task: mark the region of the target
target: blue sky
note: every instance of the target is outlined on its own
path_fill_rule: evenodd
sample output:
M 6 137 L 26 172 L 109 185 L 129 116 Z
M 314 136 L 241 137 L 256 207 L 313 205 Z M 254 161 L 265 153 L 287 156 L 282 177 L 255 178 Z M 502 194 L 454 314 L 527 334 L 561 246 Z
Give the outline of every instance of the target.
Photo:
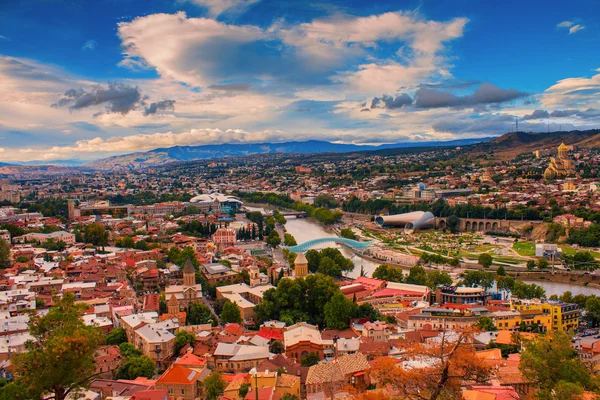
M 524 130 L 544 131 L 546 126 L 583 129 L 600 126 L 600 8 L 597 1 L 491 2 L 459 0 L 447 1 L 330 1 L 324 2 L 253 0 L 104 0 L 95 1 L 23 0 L 0 5 L 0 160 L 23 161 L 38 159 L 88 159 L 172 145 L 317 139 L 358 143 L 440 140 L 504 134 L 517 115 Z

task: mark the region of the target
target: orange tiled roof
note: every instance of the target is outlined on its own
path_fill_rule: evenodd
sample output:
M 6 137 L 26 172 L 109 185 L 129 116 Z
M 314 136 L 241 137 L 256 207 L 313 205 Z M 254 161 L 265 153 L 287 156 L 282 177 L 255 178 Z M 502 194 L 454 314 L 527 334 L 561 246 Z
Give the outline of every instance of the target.
M 166 371 L 159 378 L 156 382 L 158 384 L 193 384 L 199 376 L 198 372 L 180 365 L 174 365 Z

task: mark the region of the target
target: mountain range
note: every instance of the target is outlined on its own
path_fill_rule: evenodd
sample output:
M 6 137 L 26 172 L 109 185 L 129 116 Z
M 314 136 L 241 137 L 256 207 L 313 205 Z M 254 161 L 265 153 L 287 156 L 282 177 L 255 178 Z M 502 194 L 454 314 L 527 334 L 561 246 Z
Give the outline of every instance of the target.
M 313 140 L 297 142 L 237 144 L 223 144 L 192 146 L 177 146 L 166 148 L 159 148 L 145 152 L 139 152 L 111 157 L 90 162 L 84 166 L 94 169 L 107 170 L 118 168 L 139 168 L 179 161 L 191 161 L 226 157 L 245 156 L 256 154 L 283 153 L 342 153 L 362 151 L 370 151 L 399 148 L 422 147 L 464 146 L 487 141 L 492 138 L 486 137 L 484 138 L 473 138 L 448 141 L 420 142 L 411 142 L 377 145 L 366 145 L 344 144 Z

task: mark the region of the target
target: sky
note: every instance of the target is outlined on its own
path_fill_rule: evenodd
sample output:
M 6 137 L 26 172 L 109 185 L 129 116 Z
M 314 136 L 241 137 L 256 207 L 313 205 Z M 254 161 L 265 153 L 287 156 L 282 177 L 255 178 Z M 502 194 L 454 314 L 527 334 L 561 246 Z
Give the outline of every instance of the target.
M 516 117 L 521 131 L 536 131 L 600 128 L 600 6 L 597 0 L 582 1 L 376 0 L 367 1 L 227 0 L 0 0 L 0 162 L 43 160 L 87 160 L 162 147 L 222 143 L 276 142 L 315 139 L 344 143 L 366 144 L 448 140 L 501 135 L 513 129 Z

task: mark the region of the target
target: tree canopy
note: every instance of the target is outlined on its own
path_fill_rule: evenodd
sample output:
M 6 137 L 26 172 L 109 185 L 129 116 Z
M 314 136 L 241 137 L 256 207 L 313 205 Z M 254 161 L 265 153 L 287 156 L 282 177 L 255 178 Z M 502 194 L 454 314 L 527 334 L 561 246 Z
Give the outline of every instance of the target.
M 81 318 L 88 305 L 75 304 L 75 297 L 69 293 L 65 293 L 61 299 L 55 298 L 55 304 L 45 316 L 37 315 L 31 317 L 29 323 L 29 331 L 35 340 L 26 342 L 25 347 L 26 352 L 16 355 L 13 360 L 17 379 L 15 383 L 26 388 L 28 393 L 28 398 L 38 398 L 44 393 L 51 393 L 54 400 L 63 400 L 72 392 L 77 389 L 88 386 L 95 372 L 94 356 L 96 350 L 102 339 L 102 333 L 98 328 L 91 326 L 86 326 Z

